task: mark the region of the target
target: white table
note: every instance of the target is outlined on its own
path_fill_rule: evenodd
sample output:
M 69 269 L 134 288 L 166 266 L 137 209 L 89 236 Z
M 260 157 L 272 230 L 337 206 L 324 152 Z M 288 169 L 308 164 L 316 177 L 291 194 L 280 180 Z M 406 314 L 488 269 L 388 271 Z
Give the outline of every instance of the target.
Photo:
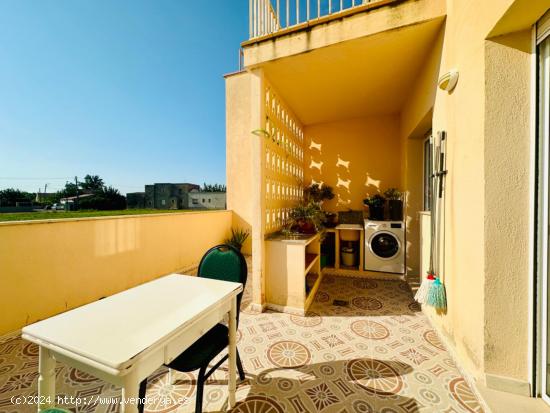
M 242 284 L 176 274 L 172 274 L 36 323 L 23 328 L 21 337 L 39 345 L 39 375 L 38 386 L 39 402 L 38 410 L 55 406 L 55 366 L 56 360 L 72 366 L 122 388 L 122 398 L 128 402 L 121 406 L 123 412 L 136 412 L 139 383 L 162 365 L 169 363 L 229 313 L 229 407 L 235 406 L 236 374 L 236 336 L 237 296 L 243 289 Z

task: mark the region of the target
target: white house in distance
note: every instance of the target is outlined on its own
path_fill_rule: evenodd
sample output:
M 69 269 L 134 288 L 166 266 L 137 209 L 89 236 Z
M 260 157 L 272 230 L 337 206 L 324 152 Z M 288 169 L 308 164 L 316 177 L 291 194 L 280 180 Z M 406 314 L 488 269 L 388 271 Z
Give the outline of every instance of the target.
M 206 192 L 193 189 L 188 193 L 189 201 L 188 205 L 190 209 L 226 209 L 226 192 Z

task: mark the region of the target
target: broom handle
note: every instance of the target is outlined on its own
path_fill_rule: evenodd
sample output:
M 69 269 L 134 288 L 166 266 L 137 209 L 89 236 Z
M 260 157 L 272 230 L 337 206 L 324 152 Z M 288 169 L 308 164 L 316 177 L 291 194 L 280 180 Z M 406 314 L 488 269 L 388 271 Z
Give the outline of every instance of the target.
M 446 132 L 441 130 L 440 135 L 440 160 L 439 183 L 439 196 L 441 204 L 438 209 L 438 218 L 437 225 L 439 229 L 441 226 L 441 220 L 444 209 L 443 188 L 444 179 L 447 173 L 446 166 Z M 438 275 L 440 279 L 442 275 L 441 272 L 441 268 L 439 268 L 439 256 L 441 247 L 438 242 Z M 438 230 L 441 231 L 441 229 Z
M 442 131 L 440 134 L 440 160 L 438 172 L 439 184 L 439 195 L 440 200 L 442 198 L 443 188 L 443 178 L 447 172 L 445 169 L 445 154 L 446 136 L 446 132 Z
M 434 224 L 434 267 L 435 275 L 439 278 L 440 244 L 440 208 L 439 189 L 441 182 L 441 174 L 440 176 L 442 157 L 442 132 L 438 132 L 435 144 L 435 152 L 434 185 L 434 202 L 435 209 L 433 218 Z
M 439 157 L 439 153 L 436 144 L 435 140 L 432 136 L 432 177 L 431 200 L 431 232 L 430 255 L 430 270 L 431 274 L 435 274 L 435 262 L 437 257 L 435 255 L 437 238 L 436 227 L 437 205 L 437 198 L 436 194 L 437 182 L 437 174 Z
M 430 181 L 430 194 L 429 192 L 430 200 L 430 256 L 428 273 L 433 275 L 433 238 L 434 232 L 433 213 L 434 209 L 433 202 L 433 192 L 434 172 L 433 143 L 434 139 L 432 134 L 429 139 L 430 146 L 429 149 L 431 157 L 430 158 L 431 163 L 430 164 L 430 173 L 429 177 Z

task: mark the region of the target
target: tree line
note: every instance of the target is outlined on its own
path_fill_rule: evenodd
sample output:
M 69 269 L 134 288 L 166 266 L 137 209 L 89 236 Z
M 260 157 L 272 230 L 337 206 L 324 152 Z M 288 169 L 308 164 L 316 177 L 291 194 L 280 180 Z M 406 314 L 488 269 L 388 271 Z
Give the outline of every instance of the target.
M 78 202 L 74 204 L 76 208 L 81 209 L 108 210 L 117 210 L 126 209 L 126 198 L 114 187 L 105 185 L 104 181 L 100 176 L 87 174 L 82 181 L 72 182 L 67 182 L 64 188 L 53 194 L 45 195 L 41 202 L 34 202 L 36 198 L 36 193 L 27 192 L 12 188 L 0 190 L 0 206 L 15 206 L 19 203 L 28 203 L 33 202 L 43 206 L 59 203 L 62 198 L 67 198 L 79 196 Z M 80 195 L 87 195 L 81 198 Z
M 204 183 L 202 189 L 201 187 L 201 191 L 206 192 L 226 192 L 226 186 L 222 184 L 208 184 Z
M 111 210 L 115 210 L 126 209 L 126 198 L 115 188 L 111 186 L 107 186 L 99 175 L 95 175 L 87 174 L 82 181 L 72 182 L 66 182 L 64 188 L 52 194 L 44 194 L 41 198 L 40 203 L 36 201 L 36 193 L 29 192 L 11 188 L 0 190 L 0 207 L 14 207 L 19 203 L 23 203 L 27 204 L 32 203 L 36 205 L 45 207 L 55 203 L 59 203 L 61 199 L 79 196 L 78 205 L 74 201 L 73 205 L 78 209 Z M 210 184 L 204 183 L 201 190 L 205 192 L 226 192 L 226 186 L 222 184 Z M 86 195 L 81 198 L 80 195 Z

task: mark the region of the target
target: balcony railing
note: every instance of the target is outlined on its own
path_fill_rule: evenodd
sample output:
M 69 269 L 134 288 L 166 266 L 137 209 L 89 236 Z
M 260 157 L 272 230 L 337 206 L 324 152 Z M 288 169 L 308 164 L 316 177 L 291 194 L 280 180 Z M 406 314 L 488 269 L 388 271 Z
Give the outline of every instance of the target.
M 372 4 L 384 2 L 388 0 L 249 0 L 249 23 L 250 39 L 257 38 L 275 33 L 317 20 L 323 19 L 329 16 L 334 17 L 353 9 Z

